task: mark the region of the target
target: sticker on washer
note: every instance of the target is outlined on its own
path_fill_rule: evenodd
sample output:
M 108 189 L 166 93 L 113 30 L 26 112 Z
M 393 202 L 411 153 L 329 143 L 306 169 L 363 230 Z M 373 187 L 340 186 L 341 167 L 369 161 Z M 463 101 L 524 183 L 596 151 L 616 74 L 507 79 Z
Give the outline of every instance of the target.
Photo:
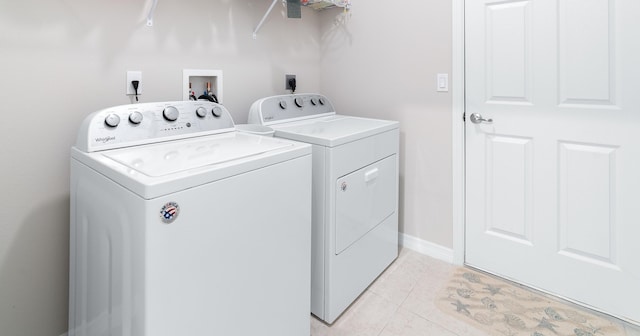
M 169 224 L 173 223 L 177 218 L 179 214 L 180 210 L 179 206 L 177 203 L 173 202 L 168 202 L 161 208 L 160 213 L 161 218 L 163 223 Z

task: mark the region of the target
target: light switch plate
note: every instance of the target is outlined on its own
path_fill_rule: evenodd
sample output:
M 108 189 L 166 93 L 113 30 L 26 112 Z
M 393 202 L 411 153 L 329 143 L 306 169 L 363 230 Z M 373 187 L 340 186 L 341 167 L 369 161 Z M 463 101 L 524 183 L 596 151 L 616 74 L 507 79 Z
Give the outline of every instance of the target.
M 448 92 L 448 74 L 437 74 L 437 91 L 440 92 Z

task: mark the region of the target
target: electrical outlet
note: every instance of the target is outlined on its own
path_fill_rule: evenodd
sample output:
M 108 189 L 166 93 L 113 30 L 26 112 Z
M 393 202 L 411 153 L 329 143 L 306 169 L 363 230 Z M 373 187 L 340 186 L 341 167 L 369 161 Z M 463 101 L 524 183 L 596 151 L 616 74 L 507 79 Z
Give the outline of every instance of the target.
M 292 90 L 291 85 L 290 87 L 289 80 L 292 79 L 296 79 L 296 75 L 285 75 L 285 89 L 288 90 Z
M 137 94 L 140 95 L 142 94 L 142 88 L 141 71 L 127 71 L 126 86 L 126 95 L 135 95 L 136 93 L 136 92 L 131 82 L 135 80 L 139 81 L 138 90 L 137 90 Z

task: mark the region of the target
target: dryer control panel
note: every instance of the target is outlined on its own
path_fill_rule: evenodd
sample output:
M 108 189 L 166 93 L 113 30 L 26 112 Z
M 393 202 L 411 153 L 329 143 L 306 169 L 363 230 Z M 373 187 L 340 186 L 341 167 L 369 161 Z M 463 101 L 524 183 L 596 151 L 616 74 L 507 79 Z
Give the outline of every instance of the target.
M 172 102 L 147 103 L 116 106 L 95 112 L 86 117 L 79 130 L 76 146 L 80 151 L 89 152 L 147 144 L 165 141 L 227 132 L 236 130 L 231 116 L 227 109 L 222 105 L 206 101 L 176 101 Z
M 270 125 L 331 115 L 335 114 L 335 110 L 329 99 L 322 95 L 318 94 L 292 94 L 290 95 L 273 96 L 261 99 L 253 103 L 250 110 L 247 123 L 252 124 Z

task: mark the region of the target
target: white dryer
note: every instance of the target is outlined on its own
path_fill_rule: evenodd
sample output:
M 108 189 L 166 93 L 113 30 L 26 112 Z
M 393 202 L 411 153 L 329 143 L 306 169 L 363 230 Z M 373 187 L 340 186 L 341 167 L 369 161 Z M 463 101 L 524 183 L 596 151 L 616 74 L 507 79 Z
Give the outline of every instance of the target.
M 109 108 L 90 114 L 82 124 L 76 144 L 71 150 L 71 202 L 69 336 L 111 335 L 116 336 L 235 335 L 309 335 L 311 202 L 311 146 L 291 141 L 236 132 L 231 116 L 223 106 L 208 102 L 191 101 L 128 105 Z
M 306 142 L 313 145 L 313 205 L 311 299 L 311 313 L 329 323 L 333 323 L 338 317 L 398 256 L 398 169 L 399 123 L 394 121 L 360 118 L 336 114 L 331 102 L 324 96 L 316 94 L 296 94 L 270 97 L 258 100 L 252 105 L 248 118 L 249 122 L 274 127 L 276 137 Z

